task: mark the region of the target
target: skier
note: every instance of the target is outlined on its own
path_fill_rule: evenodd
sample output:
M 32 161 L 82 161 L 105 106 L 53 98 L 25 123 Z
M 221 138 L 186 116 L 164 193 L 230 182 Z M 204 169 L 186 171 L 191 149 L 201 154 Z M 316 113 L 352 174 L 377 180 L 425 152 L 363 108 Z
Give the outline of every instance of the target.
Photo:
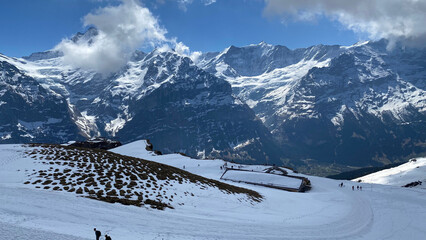
M 112 240 L 110 236 L 106 234 L 105 236 L 105 240 Z
M 101 236 L 101 232 L 95 228 L 94 227 L 95 237 L 96 235 L 96 240 L 99 240 Z
M 360 186 L 360 190 L 362 191 L 362 186 Z
M 354 191 L 354 186 L 352 186 L 352 190 Z
M 359 190 L 359 186 L 357 186 L 357 190 Z

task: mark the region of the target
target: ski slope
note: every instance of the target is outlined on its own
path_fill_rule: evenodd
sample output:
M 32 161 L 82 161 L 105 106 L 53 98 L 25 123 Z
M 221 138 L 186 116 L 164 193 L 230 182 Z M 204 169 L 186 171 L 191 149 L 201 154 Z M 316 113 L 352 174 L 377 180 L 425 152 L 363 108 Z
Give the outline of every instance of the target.
M 397 186 L 403 186 L 412 182 L 417 181 L 421 181 L 423 184 L 415 187 L 426 189 L 426 158 L 418 158 L 416 159 L 412 159 L 408 162 L 393 168 L 387 169 L 370 174 L 353 180 L 354 181 L 361 181 L 367 183 L 371 183 L 388 185 Z
M 0 145 L 0 239 L 94 239 L 93 226 L 110 235 L 115 240 L 151 239 L 383 239 L 423 239 L 426 234 L 425 211 L 426 193 L 424 189 L 409 189 L 397 187 L 362 183 L 364 191 L 352 191 L 350 187 L 354 182 L 344 181 L 346 187 L 338 188 L 339 181 L 324 178 L 308 176 L 312 184 L 312 190 L 306 193 L 296 193 L 246 184 L 227 182 L 235 185 L 255 190 L 263 196 L 263 200 L 259 202 L 236 201 L 234 196 L 201 195 L 184 199 L 186 204 L 162 211 L 145 207 L 125 206 L 79 197 L 72 193 L 38 189 L 23 184 L 26 178 L 25 170 L 33 169 L 38 167 L 33 160 L 24 156 L 25 146 L 17 145 Z M 179 154 L 157 155 L 145 149 L 146 141 L 138 141 L 110 150 L 117 153 L 141 158 L 174 166 L 202 176 L 218 180 L 223 173 L 221 167 L 226 163 L 221 160 L 194 160 Z M 258 171 L 264 170 L 267 166 L 248 166 L 228 163 L 229 167 Z

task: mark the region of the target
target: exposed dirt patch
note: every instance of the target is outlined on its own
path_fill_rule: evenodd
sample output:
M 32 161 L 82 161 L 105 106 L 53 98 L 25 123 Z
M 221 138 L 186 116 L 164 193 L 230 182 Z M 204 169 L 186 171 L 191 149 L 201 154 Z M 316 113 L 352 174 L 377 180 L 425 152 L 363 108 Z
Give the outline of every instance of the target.
M 210 188 L 216 188 L 227 194 L 241 194 L 241 199 L 257 202 L 261 201 L 262 196 L 257 192 L 195 175 L 177 168 L 154 162 L 136 158 L 125 156 L 99 149 L 90 149 L 58 145 L 38 144 L 30 144 L 26 154 L 30 155 L 32 160 L 37 161 L 47 167 L 43 170 L 35 171 L 27 176 L 31 178 L 24 184 L 34 185 L 34 187 L 58 191 L 73 192 L 81 196 L 112 203 L 120 203 L 126 205 L 142 206 L 146 205 L 156 209 L 173 208 L 173 205 L 184 205 L 182 198 L 187 196 L 196 197 L 193 192 L 183 191 L 176 187 L 182 184 L 189 185 L 208 192 Z

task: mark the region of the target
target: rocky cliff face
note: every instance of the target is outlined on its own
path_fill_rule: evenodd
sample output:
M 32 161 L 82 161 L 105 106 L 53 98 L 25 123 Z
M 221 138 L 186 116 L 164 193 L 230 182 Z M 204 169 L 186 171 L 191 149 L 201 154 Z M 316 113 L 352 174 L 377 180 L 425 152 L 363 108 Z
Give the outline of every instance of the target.
M 120 139 L 125 138 L 130 140 L 143 139 L 150 139 L 155 146 L 163 151 L 171 152 L 178 151 L 194 156 L 205 158 L 222 157 L 226 159 L 249 163 L 260 162 L 281 163 L 280 158 L 283 152 L 275 143 L 270 133 L 249 107 L 233 96 L 231 86 L 225 81 L 196 67 L 189 58 L 182 57 L 170 52 L 163 53 L 150 53 L 144 61 L 144 66 L 147 70 L 146 80 L 154 80 L 162 83 L 159 87 L 142 97 L 136 95 L 136 100 L 129 105 L 129 109 L 132 114 L 132 119 L 116 134 Z M 157 69 L 163 69 L 160 74 Z
M 316 46 L 306 49 L 288 50 L 281 60 L 271 60 L 268 65 L 263 60 L 276 46 L 265 47 L 264 43 L 241 48 L 236 51 L 226 50 L 207 61 L 201 61 L 199 66 L 231 83 L 234 93 L 249 105 L 283 146 L 291 147 L 292 151 L 287 151 L 293 159 L 317 160 L 323 163 L 335 163 L 345 165 L 361 166 L 385 163 L 402 159 L 413 154 L 425 152 L 426 100 L 424 80 L 426 76 L 425 59 L 426 50 L 397 48 L 391 51 L 386 51 L 386 41 L 361 43 L 350 47 L 328 46 Z M 252 72 L 240 69 L 245 60 L 235 63 L 232 57 L 222 57 L 230 54 L 240 56 L 250 56 L 250 61 L 257 62 L 259 66 L 267 66 Z
M 316 164 L 322 165 L 357 166 L 378 165 L 400 160 L 413 155 L 426 152 L 426 95 L 425 91 L 426 65 L 426 50 L 397 47 L 391 51 L 386 50 L 386 41 L 359 43 L 349 47 L 320 45 L 302 49 L 291 50 L 283 46 L 276 46 L 263 43 L 242 47 L 231 46 L 222 52 L 204 53 L 196 64 L 173 51 L 155 50 L 149 53 L 136 52 L 130 61 L 120 71 L 107 75 L 73 68 L 64 64 L 61 53 L 53 51 L 36 53 L 22 59 L 9 58 L 1 55 L 0 108 L 3 116 L 0 120 L 1 142 L 62 142 L 78 138 L 103 136 L 115 138 L 125 143 L 144 138 L 150 139 L 159 150 L 166 152 L 180 152 L 204 158 L 220 157 L 225 159 L 251 163 L 302 164 L 309 166 Z M 96 33 L 96 29 L 90 29 L 85 33 L 78 33 L 72 40 L 89 42 Z
M 197 67 L 189 58 L 179 55 L 173 51 L 163 51 L 155 50 L 148 54 L 137 52 L 124 68 L 114 74 L 102 75 L 94 72 L 71 68 L 63 63 L 61 54 L 53 52 L 37 53 L 23 59 L 8 61 L 26 74 L 50 96 L 55 96 L 63 100 L 64 106 L 70 109 L 68 116 L 75 128 L 69 128 L 72 133 L 65 134 L 60 138 L 54 138 L 54 132 L 50 133 L 51 139 L 46 135 L 47 139 L 34 137 L 34 141 L 62 142 L 75 139 L 77 134 L 87 137 L 105 136 L 120 140 L 124 143 L 140 139 L 150 139 L 158 150 L 165 152 L 182 152 L 189 155 L 202 158 L 220 157 L 225 159 L 251 163 L 271 163 L 282 164 L 283 151 L 267 129 L 248 106 L 233 95 L 231 87 L 229 83 Z M 90 36 L 79 34 L 73 39 L 77 41 L 90 41 Z M 21 142 L 21 139 L 11 137 L 9 142 Z M 85 34 L 93 35 L 93 29 Z
M 80 131 L 73 120 L 76 114 L 67 103 L 66 99 L 61 96 L 52 93 L 42 87 L 36 80 L 22 72 L 16 67 L 10 63 L 11 59 L 0 54 L 0 143 L 33 142 L 62 142 L 72 138 L 81 139 Z

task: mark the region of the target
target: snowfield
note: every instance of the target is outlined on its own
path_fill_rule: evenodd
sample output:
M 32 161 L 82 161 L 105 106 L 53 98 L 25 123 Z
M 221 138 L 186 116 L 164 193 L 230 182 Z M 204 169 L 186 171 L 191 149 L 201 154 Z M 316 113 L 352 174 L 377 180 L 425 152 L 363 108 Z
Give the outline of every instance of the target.
M 66 239 L 94 239 L 94 227 L 111 236 L 115 240 L 152 239 L 383 239 L 424 239 L 426 235 L 426 210 L 423 206 L 426 202 L 426 193 L 424 189 L 408 188 L 344 181 L 345 187 L 338 187 L 340 181 L 298 174 L 309 178 L 313 189 L 306 193 L 297 193 L 240 183 L 228 182 L 227 183 L 257 191 L 263 196 L 262 202 L 248 201 L 239 201 L 238 196 L 221 194 L 217 191 L 212 191 L 210 195 L 203 190 L 195 193 L 195 197 L 183 197 L 184 204 L 171 209 L 159 210 L 144 206 L 140 207 L 109 203 L 77 196 L 75 193 L 38 189 L 23 183 L 27 180 L 29 171 L 37 170 L 42 166 L 24 154 L 28 147 L 20 145 L 0 145 L 0 239 Z M 219 181 L 225 162 L 221 160 L 195 160 L 178 154 L 158 155 L 146 150 L 146 141 L 138 141 L 110 150 L 116 153 L 136 157 L 177 167 L 189 172 Z M 268 166 L 249 166 L 228 163 L 229 167 L 262 172 Z M 363 186 L 363 191 L 352 191 L 351 186 L 357 184 Z
M 353 180 L 354 181 L 361 181 L 367 183 L 371 183 L 388 185 L 397 186 L 403 186 L 412 182 L 416 181 L 420 181 L 424 184 L 415 187 L 426 189 L 426 158 L 415 158 L 417 159 L 412 159 L 408 162 L 401 165 L 393 168 L 387 169 L 364 176 Z

